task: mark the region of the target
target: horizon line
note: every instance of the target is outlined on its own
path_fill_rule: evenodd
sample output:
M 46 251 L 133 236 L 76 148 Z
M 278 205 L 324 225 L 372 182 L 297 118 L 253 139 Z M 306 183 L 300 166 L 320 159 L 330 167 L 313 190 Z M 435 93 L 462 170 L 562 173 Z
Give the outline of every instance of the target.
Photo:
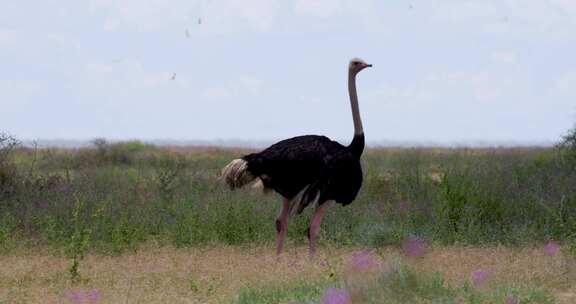
M 190 146 L 205 147 L 207 146 L 229 148 L 265 148 L 281 140 L 267 139 L 258 140 L 248 139 L 149 139 L 127 138 L 112 138 L 96 137 L 89 139 L 63 139 L 59 138 L 47 139 L 29 139 L 19 140 L 22 145 L 26 147 L 53 148 L 81 148 L 93 146 L 92 142 L 96 139 L 100 138 L 112 143 L 139 141 L 143 143 L 159 146 Z M 481 148 L 500 147 L 504 148 L 523 147 L 540 147 L 544 148 L 556 145 L 560 141 L 544 140 L 487 140 L 480 139 L 445 141 L 423 140 L 389 140 L 384 139 L 378 140 L 367 141 L 366 146 L 370 148 L 438 148 L 460 148 L 464 147 L 475 148 Z M 350 141 L 336 139 L 334 140 L 343 144 Z

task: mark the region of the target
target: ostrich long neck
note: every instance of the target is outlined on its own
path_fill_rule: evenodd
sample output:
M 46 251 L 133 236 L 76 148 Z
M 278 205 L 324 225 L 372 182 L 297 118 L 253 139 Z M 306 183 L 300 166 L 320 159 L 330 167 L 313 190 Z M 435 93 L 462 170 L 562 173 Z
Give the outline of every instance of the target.
M 354 125 L 354 136 L 358 135 L 363 134 L 363 129 L 359 111 L 358 99 L 356 87 L 356 75 L 350 70 L 348 78 L 348 87 L 350 98 L 351 107 Z
M 356 87 L 356 75 L 351 71 L 349 71 L 348 82 L 348 86 L 352 113 L 354 125 L 354 137 L 351 143 L 348 148 L 352 151 L 352 153 L 355 157 L 360 158 L 364 148 L 365 142 L 364 134 L 362 124 L 359 111 L 358 99 Z

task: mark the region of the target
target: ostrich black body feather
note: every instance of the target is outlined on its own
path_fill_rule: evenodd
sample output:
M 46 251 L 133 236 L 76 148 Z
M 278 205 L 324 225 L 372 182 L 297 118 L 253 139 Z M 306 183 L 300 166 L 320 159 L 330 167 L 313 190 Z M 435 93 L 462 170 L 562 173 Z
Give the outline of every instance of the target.
M 261 179 L 265 187 L 274 190 L 286 198 L 293 199 L 300 194 L 297 213 L 301 213 L 311 202 L 317 201 L 321 204 L 329 200 L 333 200 L 342 205 L 348 205 L 356 198 L 362 183 L 362 173 L 360 158 L 364 148 L 364 134 L 354 135 L 352 143 L 348 146 L 344 146 L 324 136 L 312 135 L 299 136 L 281 141 L 260 152 L 247 155 L 241 158 L 247 162 L 247 169 L 252 175 Z

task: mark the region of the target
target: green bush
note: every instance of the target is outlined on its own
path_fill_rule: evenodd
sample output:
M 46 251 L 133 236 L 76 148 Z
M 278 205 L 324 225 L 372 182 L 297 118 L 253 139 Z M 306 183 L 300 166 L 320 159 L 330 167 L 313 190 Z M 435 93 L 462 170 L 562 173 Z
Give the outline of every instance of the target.
M 19 143 L 16 139 L 9 135 L 4 133 L 0 133 L 0 199 L 13 195 L 15 193 L 19 183 L 19 179 L 17 169 L 12 159 L 14 150 L 19 144 Z
M 561 155 L 569 166 L 576 167 L 576 126 L 568 131 L 566 135 L 563 136 L 561 142 L 556 145 L 559 150 Z

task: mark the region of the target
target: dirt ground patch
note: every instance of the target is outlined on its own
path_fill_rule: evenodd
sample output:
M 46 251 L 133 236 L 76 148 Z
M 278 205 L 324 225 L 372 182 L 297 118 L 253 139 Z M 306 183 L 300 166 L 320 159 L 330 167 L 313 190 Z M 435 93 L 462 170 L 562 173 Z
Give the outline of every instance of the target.
M 113 257 L 96 255 L 89 255 L 80 264 L 82 282 L 75 284 L 70 283 L 68 271 L 69 261 L 62 257 L 57 257 L 37 252 L 26 254 L 0 256 L 0 303 L 73 303 L 74 292 L 84 292 L 97 291 L 97 303 L 220 303 L 234 297 L 242 287 L 249 286 L 257 287 L 308 278 L 313 279 L 344 271 L 348 257 L 359 249 L 326 247 L 321 249 L 315 262 L 308 262 L 306 247 L 293 247 L 280 258 L 276 258 L 273 247 L 258 247 L 246 248 L 226 246 L 184 249 L 164 248 L 145 248 L 136 253 Z M 560 254 L 550 256 L 540 249 L 479 248 L 465 247 L 442 247 L 430 249 L 422 258 L 404 258 L 418 270 L 441 272 L 450 283 L 459 284 L 469 279 L 471 271 L 481 269 L 489 273 L 488 284 L 513 283 L 536 283 L 553 291 L 560 303 L 576 303 L 576 265 Z M 377 251 L 383 260 L 402 257 L 402 252 L 396 248 L 383 248 Z

